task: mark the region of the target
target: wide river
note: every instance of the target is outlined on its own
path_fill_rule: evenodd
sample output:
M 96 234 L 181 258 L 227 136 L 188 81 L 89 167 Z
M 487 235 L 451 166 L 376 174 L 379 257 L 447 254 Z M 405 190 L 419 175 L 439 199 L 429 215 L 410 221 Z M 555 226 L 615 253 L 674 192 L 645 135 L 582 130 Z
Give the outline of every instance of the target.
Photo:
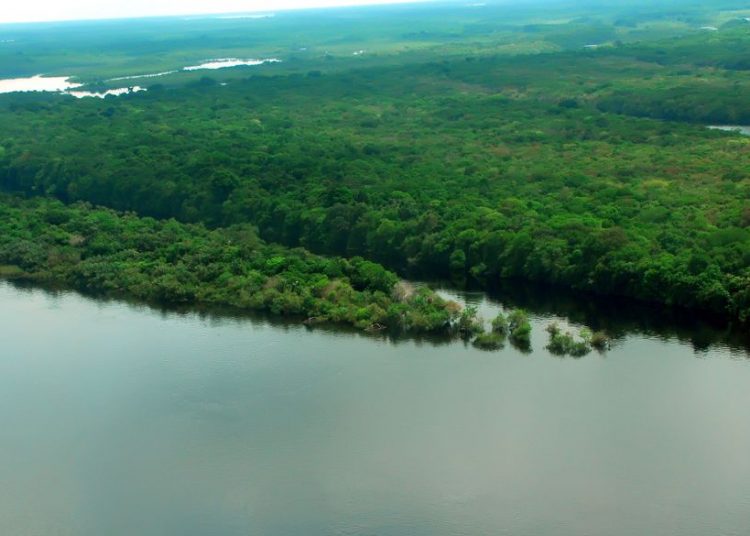
M 544 349 L 549 315 L 534 313 L 534 352 L 525 355 L 509 347 L 499 352 L 481 352 L 459 342 L 396 341 L 230 315 L 169 312 L 118 302 L 97 301 L 74 293 L 53 293 L 0 283 L 0 534 L 47 536 L 401 535 L 668 536 L 747 535 L 750 525 L 750 361 L 745 350 L 714 342 L 699 350 L 682 336 L 635 331 L 621 334 L 607 355 L 592 354 L 581 359 L 555 358 Z M 494 306 L 487 299 L 472 295 L 485 308 Z

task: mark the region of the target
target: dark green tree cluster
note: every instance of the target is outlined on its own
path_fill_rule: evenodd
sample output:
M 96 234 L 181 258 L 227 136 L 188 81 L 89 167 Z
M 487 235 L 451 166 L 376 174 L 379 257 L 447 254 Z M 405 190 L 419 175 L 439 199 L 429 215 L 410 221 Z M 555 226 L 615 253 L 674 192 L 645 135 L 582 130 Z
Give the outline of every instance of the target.
M 558 323 L 552 323 L 546 328 L 550 336 L 550 341 L 547 348 L 550 352 L 556 355 L 563 356 L 583 357 L 596 348 L 601 352 L 609 348 L 608 337 L 602 332 L 593 333 L 587 329 L 581 329 L 576 336 L 572 332 L 568 331 L 563 332 Z

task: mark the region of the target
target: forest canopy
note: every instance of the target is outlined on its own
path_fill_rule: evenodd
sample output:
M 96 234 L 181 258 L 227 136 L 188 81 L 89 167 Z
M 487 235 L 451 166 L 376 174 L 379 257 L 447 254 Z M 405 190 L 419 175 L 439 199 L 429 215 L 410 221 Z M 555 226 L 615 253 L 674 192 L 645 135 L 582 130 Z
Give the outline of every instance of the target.
M 750 139 L 737 133 L 708 130 L 707 125 L 750 124 L 745 96 L 750 88 L 750 69 L 743 56 L 750 43 L 750 27 L 737 15 L 718 21 L 716 30 L 685 29 L 706 22 L 706 13 L 690 12 L 659 35 L 649 32 L 666 18 L 641 6 L 632 20 L 610 14 L 558 24 L 477 29 L 423 36 L 441 43 L 440 48 L 390 49 L 359 61 L 338 51 L 305 59 L 287 57 L 279 70 L 233 71 L 152 84 L 149 91 L 102 99 L 75 99 L 65 95 L 11 94 L 0 96 L 0 188 L 16 196 L 52 196 L 67 204 L 84 202 L 144 216 L 146 222 L 172 221 L 182 232 L 208 236 L 254 227 L 265 247 L 304 248 L 341 267 L 355 261 L 378 263 L 406 278 L 441 279 L 488 288 L 509 277 L 549 283 L 579 290 L 693 308 L 746 321 L 750 316 Z M 503 45 L 508 35 L 523 35 L 528 47 L 511 52 Z M 199 290 L 177 279 L 172 290 L 192 299 Z M 582 45 L 565 35 L 603 39 L 594 46 Z M 376 291 L 370 283 L 359 289 L 347 273 L 355 291 Z M 403 34 L 402 43 L 417 38 Z

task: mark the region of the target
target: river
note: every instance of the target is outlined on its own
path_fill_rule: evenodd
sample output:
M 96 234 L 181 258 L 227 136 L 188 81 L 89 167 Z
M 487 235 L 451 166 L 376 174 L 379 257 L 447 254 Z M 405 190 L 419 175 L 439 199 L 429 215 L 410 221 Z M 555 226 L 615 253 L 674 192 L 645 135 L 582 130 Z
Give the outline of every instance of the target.
M 223 313 L 178 312 L 0 283 L 0 533 L 11 535 L 305 535 L 404 535 L 667 536 L 745 535 L 750 524 L 750 366 L 747 350 L 718 336 L 701 335 L 691 342 L 684 329 L 646 328 L 621 329 L 609 353 L 577 359 L 554 357 L 546 351 L 543 327 L 554 314 L 533 310 L 534 350 L 526 355 L 509 346 L 500 352 L 482 352 L 460 342 L 380 338 Z M 488 312 L 498 305 L 481 294 L 467 296 Z M 712 327 L 693 330 L 716 334 Z
M 740 134 L 746 136 L 750 136 L 750 126 L 728 125 L 716 125 L 714 126 L 708 126 L 709 129 L 735 133 Z

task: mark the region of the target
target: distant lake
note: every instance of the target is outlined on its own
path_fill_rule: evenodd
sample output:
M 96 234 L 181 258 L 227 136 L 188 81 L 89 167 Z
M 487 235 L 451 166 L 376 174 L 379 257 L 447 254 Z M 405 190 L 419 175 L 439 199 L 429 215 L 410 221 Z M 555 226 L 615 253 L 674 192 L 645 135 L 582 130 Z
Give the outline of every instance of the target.
M 198 65 L 185 67 L 182 69 L 186 71 L 205 70 L 203 69 L 211 70 L 241 66 L 255 66 L 267 63 L 277 63 L 281 61 L 275 58 L 267 59 L 249 59 L 226 58 L 222 59 L 217 59 L 208 61 Z
M 27 92 L 55 92 L 68 94 L 77 98 L 92 97 L 103 98 L 110 95 L 117 96 L 142 91 L 146 91 L 146 89 L 137 86 L 112 89 L 97 92 L 77 90 L 75 88 L 81 88 L 83 84 L 71 82 L 69 77 L 46 77 L 38 75 L 32 77 L 0 80 L 0 93 Z
M 134 87 L 111 89 L 98 92 L 84 91 L 69 91 L 66 93 L 78 98 L 91 97 L 104 98 L 108 96 L 117 96 L 144 91 L 147 89 L 137 86 L 132 86 Z
M 63 92 L 78 98 L 91 97 L 103 98 L 110 95 L 115 96 L 142 91 L 147 89 L 138 86 L 108 89 L 103 91 L 73 91 L 74 89 L 82 87 L 81 83 L 71 82 L 70 77 L 48 77 L 40 75 L 31 77 L 0 80 L 0 93 L 25 92 Z M 213 70 L 243 66 L 256 66 L 271 63 L 278 63 L 282 61 L 276 58 L 254 59 L 220 58 L 206 61 L 200 64 L 184 67 L 179 70 L 161 72 L 111 78 L 108 82 L 155 78 L 177 73 L 204 70 Z
M 750 126 L 744 126 L 722 125 L 714 125 L 707 128 L 714 130 L 718 130 L 730 132 L 735 132 L 746 136 L 750 136 Z
M 256 59 L 221 58 L 217 59 L 207 60 L 201 64 L 184 67 L 178 70 L 173 70 L 155 73 L 151 73 L 134 75 L 112 78 L 108 81 L 115 81 L 130 80 L 148 78 L 157 78 L 181 72 L 185 72 L 203 70 L 213 70 L 243 66 L 257 66 L 269 63 L 279 63 L 282 61 L 276 58 Z
M 38 75 L 32 77 L 0 80 L 0 93 L 36 91 L 55 92 L 60 92 L 79 87 L 81 84 L 71 82 L 69 77 L 46 77 Z
M 482 352 L 460 342 L 372 337 L 229 313 L 174 312 L 0 283 L 0 450 L 0 534 L 46 534 L 86 536 L 243 535 L 483 535 L 596 536 L 745 534 L 750 523 L 750 361 L 746 350 L 718 341 L 699 351 L 679 333 L 711 338 L 719 331 L 698 322 L 688 330 L 654 327 L 619 332 L 611 351 L 579 359 L 557 358 L 546 352 L 544 328 L 556 315 L 533 310 L 533 353 L 526 355 L 510 347 L 498 352 Z M 476 305 L 489 316 L 501 305 L 481 294 L 444 291 Z M 635 326 L 649 315 L 624 315 L 625 324 Z M 608 322 L 608 312 L 591 310 Z

